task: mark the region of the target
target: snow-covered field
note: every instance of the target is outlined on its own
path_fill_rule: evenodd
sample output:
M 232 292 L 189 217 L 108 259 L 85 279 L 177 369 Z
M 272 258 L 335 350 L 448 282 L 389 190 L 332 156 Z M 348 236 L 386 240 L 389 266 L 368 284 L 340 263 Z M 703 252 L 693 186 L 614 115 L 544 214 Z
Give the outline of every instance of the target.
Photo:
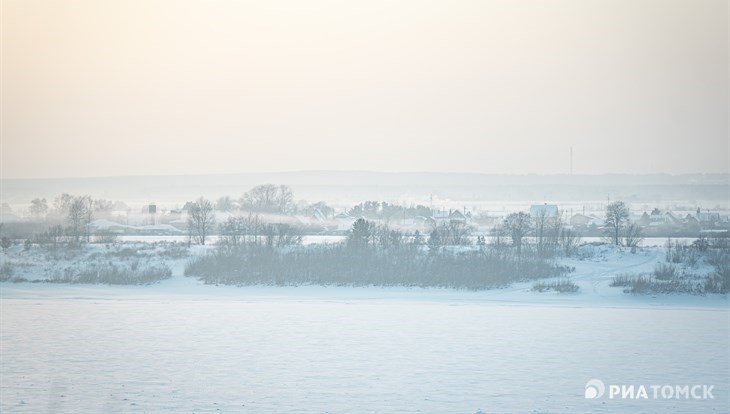
M 0 285 L 0 412 L 298 412 L 331 413 L 388 412 L 468 413 L 517 412 L 563 413 L 582 412 L 730 412 L 730 313 L 727 295 L 629 295 L 607 285 L 615 274 L 649 272 L 664 258 L 662 248 L 643 248 L 634 254 L 605 246 L 588 260 L 568 259 L 564 263 L 577 268 L 570 278 L 581 287 L 577 294 L 531 292 L 531 283 L 520 283 L 504 289 L 477 292 L 440 289 L 316 287 L 210 286 L 182 276 L 184 258 L 168 261 L 174 277 L 151 286 L 111 286 L 5 282 Z M 714 400 L 660 400 L 584 399 L 584 385 L 593 377 L 607 384 L 714 385 Z
M 571 307 L 532 305 L 518 306 L 452 301 L 349 300 L 247 299 L 236 300 L 70 299 L 2 300 L 2 412 L 410 412 L 570 412 L 728 412 L 728 309 L 664 309 Z M 583 394 L 586 381 L 593 378 L 621 384 L 713 384 L 715 400 L 585 400 Z

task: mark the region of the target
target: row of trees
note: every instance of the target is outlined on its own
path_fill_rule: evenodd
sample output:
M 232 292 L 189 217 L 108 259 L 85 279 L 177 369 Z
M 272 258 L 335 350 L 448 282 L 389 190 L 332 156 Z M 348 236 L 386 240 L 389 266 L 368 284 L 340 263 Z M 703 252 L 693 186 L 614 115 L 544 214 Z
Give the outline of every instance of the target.
M 521 257 L 525 240 L 529 237 L 534 237 L 535 248 L 537 253 L 540 257 L 549 257 L 558 254 L 569 256 L 573 253 L 580 243 L 580 238 L 576 232 L 566 226 L 559 215 L 549 215 L 544 212 L 539 212 L 534 216 L 522 212 L 510 213 L 500 225 L 496 225 L 492 232 L 495 245 L 500 246 L 505 244 L 508 239 L 515 248 L 517 256 Z
M 285 223 L 265 223 L 258 214 L 250 213 L 246 216 L 229 216 L 225 222 L 218 224 L 218 229 L 220 236 L 219 243 L 225 246 L 235 248 L 247 245 L 254 245 L 281 246 L 301 243 L 302 237 L 293 227 Z M 188 204 L 188 242 L 190 245 L 193 241 L 204 246 L 208 238 L 215 229 L 216 223 L 213 204 L 203 196 Z
M 255 213 L 290 214 L 297 212 L 310 214 L 317 210 L 327 217 L 334 215 L 334 209 L 323 201 L 303 206 L 298 206 L 295 201 L 291 187 L 284 185 L 265 184 L 254 187 L 237 200 L 229 196 L 223 196 L 217 199 L 214 205 L 215 210 L 226 212 L 232 212 L 238 210 Z M 410 217 L 421 216 L 428 217 L 432 216 L 432 210 L 428 207 L 421 205 L 410 207 L 405 207 L 395 204 L 370 200 L 360 203 L 348 210 L 348 214 L 354 217 L 364 217 L 370 219 L 385 219 L 404 215 Z
M 52 206 L 50 206 L 46 198 L 36 198 L 31 201 L 29 210 L 31 215 L 34 219 L 44 219 L 49 216 L 53 218 L 62 220 L 66 219 L 74 203 L 78 201 L 79 197 L 83 197 L 87 198 L 87 207 L 94 215 L 103 216 L 109 213 L 113 210 L 128 210 L 126 204 L 120 201 L 113 201 L 102 199 L 93 199 L 89 196 L 77 196 L 67 193 L 63 193 L 54 199 Z
M 563 275 L 567 270 L 535 254 L 519 256 L 490 244 L 476 249 L 441 249 L 444 245 L 437 241 L 457 237 L 462 245 L 471 243 L 462 232 L 467 226 L 454 222 L 435 227 L 426 241 L 418 232 L 408 234 L 361 218 L 354 222 L 345 242 L 340 243 L 298 247 L 300 240 L 285 238 L 280 244 L 274 241 L 283 239 L 266 234 L 260 237 L 258 232 L 267 228 L 259 223 L 257 216 L 252 215 L 226 221 L 227 229 L 219 247 L 209 254 L 193 258 L 186 267 L 186 275 L 198 277 L 207 282 L 242 285 L 253 284 L 270 284 L 291 285 L 306 284 L 434 286 L 476 289 L 481 289 L 507 285 L 515 281 Z M 257 237 L 267 241 L 259 243 Z
M 498 242 L 503 237 L 509 237 L 519 256 L 525 237 L 534 236 L 537 253 L 543 256 L 554 254 L 558 248 L 567 256 L 578 246 L 580 239 L 576 232 L 566 226 L 559 214 L 548 214 L 546 210 L 539 210 L 534 216 L 521 212 L 509 214 L 502 223 L 494 228 L 493 233 Z M 627 205 L 620 200 L 609 204 L 606 208 L 604 226 L 605 235 L 613 244 L 631 247 L 636 247 L 643 238 L 641 227 L 629 220 L 630 215 Z
M 298 285 L 305 284 L 359 286 L 363 285 L 441 287 L 473 289 L 483 289 L 506 286 L 515 281 L 560 276 L 568 270 L 534 256 L 523 259 L 520 264 L 511 256 L 496 253 L 489 249 L 468 251 L 458 254 L 443 253 L 435 254 L 422 254 L 420 249 L 409 248 L 365 249 L 355 250 L 345 244 L 335 244 L 277 249 L 271 249 L 260 246 L 249 246 L 235 250 L 219 250 L 212 254 L 194 257 L 186 266 L 185 275 L 199 278 L 208 283 L 242 285 L 266 284 L 287 285 Z
M 492 231 L 498 245 L 504 237 L 510 239 L 519 256 L 525 237 L 534 236 L 537 251 L 541 256 L 553 255 L 559 248 L 566 256 L 577 246 L 579 238 L 571 229 L 566 229 L 560 215 L 550 215 L 543 211 L 535 215 L 519 212 L 510 214 Z M 365 246 L 369 244 L 390 245 L 399 245 L 410 239 L 410 243 L 420 244 L 425 242 L 430 247 L 436 248 L 448 245 L 471 245 L 473 228 L 462 221 L 451 221 L 435 225 L 431 230 L 426 241 L 420 233 L 406 234 L 390 228 L 385 224 L 376 224 L 360 218 L 354 224 L 348 243 L 354 246 Z M 89 241 L 91 220 L 96 212 L 113 208 L 113 203 L 105 200 L 94 200 L 89 196 L 75 196 L 65 193 L 55 199 L 53 212 L 63 215 L 68 226 L 63 232 L 70 236 L 73 242 Z M 233 217 L 219 226 L 221 235 L 235 245 L 240 241 L 245 244 L 244 235 L 253 237 L 258 244 L 258 237 L 268 233 L 269 238 L 285 239 L 295 233 L 291 226 L 280 224 L 263 225 L 259 216 L 249 213 L 249 217 Z M 208 237 L 215 229 L 215 209 L 231 209 L 234 202 L 225 196 L 215 204 L 201 196 L 197 201 L 187 203 L 189 240 L 204 245 Z M 242 197 L 240 203 L 250 211 L 273 212 L 283 213 L 289 211 L 293 203 L 293 196 L 290 187 L 267 184 L 255 187 Z M 629 210 L 624 202 L 618 201 L 608 205 L 606 209 L 605 228 L 606 234 L 614 244 L 635 247 L 642 238 L 640 226 L 629 221 Z M 403 207 L 380 202 L 368 201 L 354 206 L 350 213 L 381 217 L 396 212 L 408 212 Z M 48 208 L 46 199 L 34 199 L 31 204 L 33 214 L 47 214 Z M 432 212 L 424 206 L 410 207 L 411 213 L 428 215 Z M 322 203 L 321 208 L 327 208 L 326 204 Z
M 219 245 L 229 248 L 236 249 L 243 247 L 252 245 L 256 246 L 279 247 L 295 245 L 300 245 L 302 241 L 302 237 L 295 228 L 288 224 L 284 223 L 267 223 L 262 220 L 259 215 L 250 214 L 247 216 L 231 216 L 225 222 L 220 224 L 220 234 Z
M 214 208 L 219 211 L 228 212 L 239 210 L 251 212 L 281 214 L 290 214 L 294 209 L 294 200 L 293 193 L 290 187 L 285 185 L 264 184 L 254 187 L 237 200 L 235 200 L 229 196 L 220 197 L 216 202 Z
M 432 209 L 426 206 L 420 205 L 405 207 L 400 205 L 370 200 L 357 204 L 347 211 L 349 215 L 355 217 L 363 217 L 369 219 L 378 219 L 384 221 L 391 219 L 389 218 L 412 217 L 420 216 L 427 217 L 431 217 L 433 213 Z
M 49 214 L 54 214 L 54 219 L 51 225 L 44 230 L 32 234 L 32 239 L 37 243 L 51 246 L 55 249 L 61 245 L 70 245 L 77 246 L 82 243 L 91 241 L 91 223 L 95 214 L 103 204 L 87 195 L 77 196 L 65 193 L 55 199 L 53 209 L 49 209 L 46 198 L 37 198 L 32 200 L 30 210 L 35 217 L 44 217 Z M 32 243 L 30 235 L 26 240 L 26 248 L 29 248 Z
M 473 228 L 465 223 L 453 221 L 439 224 L 434 226 L 426 238 L 417 230 L 411 233 L 392 228 L 385 224 L 379 224 L 360 217 L 354 222 L 351 229 L 348 233 L 346 243 L 348 247 L 356 249 L 379 248 L 386 249 L 407 246 L 415 246 L 426 245 L 432 250 L 437 250 L 444 246 L 463 246 L 472 244 Z
M 296 234 L 290 227 L 267 227 L 258 216 L 232 217 L 221 226 L 221 247 L 235 247 L 223 249 L 214 254 L 196 258 L 186 267 L 186 274 L 197 276 L 211 283 L 253 284 L 262 283 L 287 284 L 311 283 L 324 284 L 383 284 L 462 287 L 476 289 L 507 285 L 513 281 L 563 274 L 567 270 L 553 265 L 550 257 L 559 253 L 570 254 L 579 244 L 579 237 L 564 225 L 559 215 L 539 214 L 532 216 L 523 212 L 509 214 L 496 229 L 490 242 L 482 236 L 476 237 L 479 248 L 462 250 L 443 249 L 444 246 L 463 246 L 472 244 L 474 229 L 463 221 L 453 220 L 434 225 L 426 238 L 418 232 L 408 233 L 362 218 L 354 222 L 344 243 L 310 247 L 303 249 L 272 249 L 276 247 L 299 245 L 286 238 L 276 239 L 275 235 Z M 618 202 L 609 206 L 606 213 L 606 228 L 611 230 L 617 244 L 622 240 L 635 240 L 624 203 Z M 530 235 L 534 243 L 524 242 Z
M 59 225 L 53 226 L 46 232 L 52 235 L 55 240 L 63 235 L 68 237 L 70 242 L 74 244 L 78 244 L 84 241 L 88 242 L 90 238 L 90 226 L 97 204 L 89 195 L 77 196 L 65 193 L 55 199 L 54 206 L 54 213 L 60 217 L 65 217 L 66 227 Z M 34 214 L 47 214 L 48 210 L 46 199 L 34 199 L 31 204 L 31 212 Z
M 283 215 L 289 215 L 297 213 L 311 216 L 317 211 L 326 217 L 333 217 L 335 209 L 323 201 L 313 203 L 297 203 L 289 186 L 283 185 L 266 184 L 257 186 L 245 193 L 240 198 L 236 199 L 229 196 L 222 196 L 217 199 L 213 205 L 214 210 L 224 212 L 232 212 L 239 211 L 251 213 Z M 192 202 L 186 204 L 185 209 L 188 209 Z

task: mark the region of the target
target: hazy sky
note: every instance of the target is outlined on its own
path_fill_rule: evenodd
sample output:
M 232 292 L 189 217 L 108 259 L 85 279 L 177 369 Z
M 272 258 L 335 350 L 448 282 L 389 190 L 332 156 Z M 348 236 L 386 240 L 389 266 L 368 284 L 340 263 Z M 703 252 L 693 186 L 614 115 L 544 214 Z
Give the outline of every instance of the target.
M 728 49 L 728 1 L 392 1 L 221 1 L 85 0 L 63 1 L 2 0 L 2 174 L 3 178 L 311 170 L 456 171 L 496 173 L 566 173 L 569 168 L 569 147 L 574 147 L 574 173 L 730 172 Z

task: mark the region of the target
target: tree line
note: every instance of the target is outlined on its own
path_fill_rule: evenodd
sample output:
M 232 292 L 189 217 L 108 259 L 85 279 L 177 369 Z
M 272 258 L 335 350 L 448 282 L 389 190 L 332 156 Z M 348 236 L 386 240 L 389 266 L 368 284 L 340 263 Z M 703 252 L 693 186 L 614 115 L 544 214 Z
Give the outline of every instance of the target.
M 258 244 L 261 240 L 268 244 L 282 245 L 301 238 L 302 231 L 289 223 L 264 222 L 261 214 L 272 213 L 286 214 L 296 210 L 292 189 L 285 185 L 264 184 L 254 187 L 235 202 L 229 197 L 222 197 L 215 203 L 203 197 L 186 203 L 188 242 L 204 245 L 211 234 L 219 234 L 224 243 L 235 246 L 239 244 Z M 378 201 L 365 201 L 354 206 L 348 212 L 353 216 L 359 216 L 368 221 L 357 220 L 353 228 L 358 237 L 353 243 L 388 245 L 397 245 L 407 242 L 426 245 L 432 249 L 448 246 L 473 244 L 475 228 L 465 221 L 451 220 L 433 221 L 430 229 L 423 234 L 418 231 L 410 234 L 388 226 L 389 218 L 400 215 L 432 217 L 433 211 L 426 206 L 405 207 Z M 557 254 L 571 255 L 580 242 L 580 236 L 565 223 L 559 214 L 548 215 L 544 210 L 532 215 L 522 212 L 511 213 L 492 228 L 490 235 L 497 245 L 510 241 L 519 258 L 526 240 L 534 241 L 534 247 L 540 256 L 549 257 Z M 30 212 L 36 217 L 51 215 L 59 222 L 34 236 L 36 242 L 56 245 L 65 241 L 74 245 L 91 240 L 91 222 L 95 216 L 103 216 L 115 208 L 127 208 L 124 203 L 92 198 L 87 195 L 77 196 L 65 193 L 55 198 L 52 209 L 45 198 L 37 198 L 31 201 Z M 605 237 L 614 244 L 635 247 L 642 239 L 641 227 L 629 220 L 629 209 L 623 201 L 615 201 L 606 207 L 604 226 Z M 236 209 L 241 213 L 217 224 L 215 211 L 232 211 Z M 102 242 L 114 242 L 114 235 L 102 232 L 96 235 Z M 333 212 L 323 201 L 307 207 Z M 478 236 L 475 242 L 484 243 L 484 236 Z
M 260 284 L 293 285 L 306 284 L 329 285 L 430 286 L 473 289 L 483 289 L 509 285 L 515 281 L 558 276 L 566 273 L 568 269 L 558 266 L 551 260 L 538 256 L 532 251 L 516 255 L 513 249 L 486 243 L 459 250 L 448 249 L 446 245 L 436 245 L 431 236 L 426 241 L 418 233 L 406 233 L 361 218 L 353 223 L 345 241 L 339 243 L 302 246 L 299 240 L 288 239 L 277 246 L 267 235 L 257 242 L 253 239 L 234 242 L 235 238 L 222 239 L 218 247 L 207 254 L 193 258 L 186 266 L 185 274 L 212 283 L 243 285 Z M 255 222 L 255 215 L 244 219 L 248 226 Z

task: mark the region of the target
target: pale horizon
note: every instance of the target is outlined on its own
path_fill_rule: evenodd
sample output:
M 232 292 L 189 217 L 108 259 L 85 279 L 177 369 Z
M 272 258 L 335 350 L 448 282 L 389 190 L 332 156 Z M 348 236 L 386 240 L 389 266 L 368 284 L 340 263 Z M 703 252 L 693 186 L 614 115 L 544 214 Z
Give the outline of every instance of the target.
M 730 172 L 697 172 L 675 173 L 656 172 L 644 173 L 572 173 L 500 173 L 465 171 L 398 171 L 376 170 L 336 170 L 305 169 L 301 170 L 253 171 L 196 173 L 135 173 L 111 175 L 58 176 L 26 177 L 1 177 L 2 180 L 74 180 L 116 178 L 171 177 L 197 177 L 220 176 L 247 176 L 256 175 L 269 176 L 274 175 L 317 174 L 331 175 L 346 174 L 407 175 L 471 175 L 491 177 L 500 177 L 545 178 L 556 177 L 569 179 L 571 177 L 579 178 L 594 177 L 608 177 L 612 176 L 621 177 L 651 177 L 661 176 L 672 177 L 707 176 L 718 176 L 724 179 L 730 179 Z
M 59 2 L 3 0 L 2 7 L 2 127 L 0 175 L 3 179 L 254 173 L 289 171 L 341 171 L 444 172 L 490 174 L 570 174 L 570 148 L 573 152 L 572 174 L 730 174 L 730 104 L 728 74 L 728 2 L 644 1 L 522 3 L 500 2 L 376 2 L 349 4 L 319 0 L 304 3 L 263 1 L 210 3 L 195 1 Z

